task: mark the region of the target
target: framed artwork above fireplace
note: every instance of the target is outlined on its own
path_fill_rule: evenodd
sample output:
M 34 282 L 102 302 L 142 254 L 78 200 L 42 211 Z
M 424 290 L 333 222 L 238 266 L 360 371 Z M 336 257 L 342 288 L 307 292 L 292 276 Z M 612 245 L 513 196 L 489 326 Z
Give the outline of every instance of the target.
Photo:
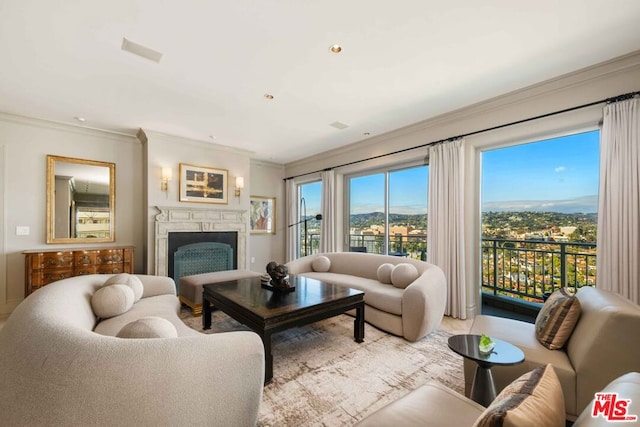
M 179 200 L 183 202 L 215 203 L 222 204 L 228 204 L 228 171 L 225 169 L 220 169 L 204 166 L 197 166 L 188 164 L 180 163 L 180 189 Z

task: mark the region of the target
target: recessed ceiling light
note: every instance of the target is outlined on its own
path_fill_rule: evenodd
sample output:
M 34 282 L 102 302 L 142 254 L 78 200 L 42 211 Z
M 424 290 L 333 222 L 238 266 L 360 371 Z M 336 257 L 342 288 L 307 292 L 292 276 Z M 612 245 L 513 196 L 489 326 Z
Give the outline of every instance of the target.
M 213 140 L 216 140 L 217 138 L 217 137 L 213 135 L 209 135 L 209 138 Z
M 77 121 L 81 122 L 85 122 L 86 120 L 86 118 L 85 117 L 77 116 L 75 117 L 74 117 Z
M 336 54 L 341 52 L 342 51 L 342 47 L 338 44 L 334 44 L 330 46 L 329 49 L 330 52 Z
M 274 98 L 274 96 L 270 94 L 265 94 L 264 97 L 269 100 L 275 99 Z

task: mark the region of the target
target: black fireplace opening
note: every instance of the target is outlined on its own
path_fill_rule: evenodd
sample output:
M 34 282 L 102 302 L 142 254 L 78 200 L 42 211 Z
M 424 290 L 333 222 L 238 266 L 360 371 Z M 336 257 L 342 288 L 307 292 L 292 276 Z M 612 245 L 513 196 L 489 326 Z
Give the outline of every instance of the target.
M 234 231 L 217 231 L 213 232 L 170 232 L 168 238 L 168 276 L 175 280 L 174 263 L 174 257 L 175 253 L 180 247 L 191 244 L 196 243 L 212 242 L 226 244 L 231 247 L 233 255 L 233 260 L 232 265 L 234 270 L 238 268 L 238 253 L 237 249 L 238 237 L 238 233 Z

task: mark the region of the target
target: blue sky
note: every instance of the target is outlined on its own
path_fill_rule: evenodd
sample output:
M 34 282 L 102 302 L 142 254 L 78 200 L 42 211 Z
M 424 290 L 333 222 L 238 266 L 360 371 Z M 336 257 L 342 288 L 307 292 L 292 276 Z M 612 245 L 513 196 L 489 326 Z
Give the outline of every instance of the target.
M 568 213 L 582 212 L 586 213 L 597 212 L 597 204 L 599 161 L 599 131 L 594 131 L 482 152 L 482 211 L 550 211 Z M 390 212 L 406 214 L 426 213 L 428 177 L 427 167 L 418 167 L 390 173 Z M 384 212 L 384 174 L 380 173 L 351 179 L 351 214 Z M 306 202 L 308 215 L 320 214 L 321 182 L 302 186 L 302 194 Z
M 521 211 L 525 210 L 562 212 L 566 213 L 579 212 L 588 213 L 597 211 L 598 178 L 599 174 L 599 131 L 589 132 L 483 152 L 482 158 L 482 211 Z

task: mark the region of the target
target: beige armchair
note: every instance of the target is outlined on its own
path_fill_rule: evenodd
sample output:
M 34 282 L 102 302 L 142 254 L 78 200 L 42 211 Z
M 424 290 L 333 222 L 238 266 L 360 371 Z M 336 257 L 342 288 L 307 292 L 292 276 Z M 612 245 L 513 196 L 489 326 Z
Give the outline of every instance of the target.
M 493 367 L 492 372 L 498 392 L 520 375 L 538 366 L 552 364 L 559 378 L 564 394 L 567 418 L 572 420 L 577 417 L 594 397 L 594 393 L 601 389 L 612 380 L 628 372 L 640 372 L 640 306 L 616 294 L 595 287 L 583 287 L 576 294 L 581 306 L 581 315 L 575 328 L 564 348 L 559 350 L 550 350 L 540 344 L 536 338 L 533 324 L 516 320 L 482 315 L 475 318 L 469 334 L 484 334 L 510 342 L 520 348 L 525 354 L 525 362 L 519 365 L 504 367 Z M 475 367 L 475 362 L 464 360 L 464 367 L 466 396 L 470 393 Z

